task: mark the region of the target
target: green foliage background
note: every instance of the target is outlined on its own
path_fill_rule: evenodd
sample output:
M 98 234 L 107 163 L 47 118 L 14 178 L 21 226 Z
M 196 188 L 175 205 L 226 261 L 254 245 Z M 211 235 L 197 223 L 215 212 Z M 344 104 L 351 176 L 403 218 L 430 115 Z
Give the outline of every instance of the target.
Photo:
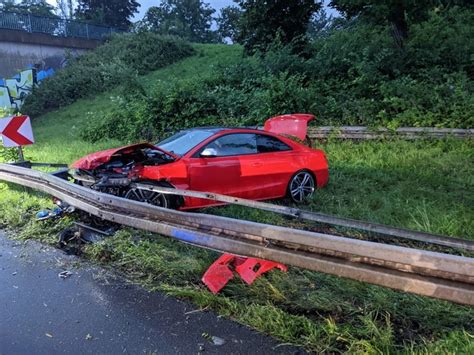
M 83 97 L 90 97 L 95 94 L 103 92 L 120 84 L 125 84 L 134 80 L 138 75 L 142 75 L 170 64 L 195 53 L 190 44 L 180 38 L 168 36 L 162 36 L 149 32 L 137 34 L 115 34 L 104 44 L 93 51 L 76 58 L 69 58 L 67 67 L 57 72 L 55 76 L 47 79 L 26 98 L 21 110 L 31 116 L 38 116 L 48 111 L 70 104 Z
M 400 126 L 427 126 L 467 128 L 474 126 L 474 86 L 472 78 L 474 71 L 473 59 L 474 51 L 474 13 L 470 10 L 455 7 L 441 13 L 432 12 L 427 20 L 411 26 L 411 35 L 402 49 L 395 45 L 388 27 L 353 23 L 326 36 L 315 40 L 303 55 L 294 53 L 292 46 L 283 46 L 276 42 L 267 52 L 242 58 L 234 64 L 217 66 L 212 74 L 200 76 L 184 81 L 165 83 L 159 82 L 148 90 L 141 90 L 140 82 L 130 80 L 128 87 L 120 93 L 116 108 L 99 120 L 92 120 L 82 136 L 92 142 L 103 138 L 154 139 L 179 128 L 203 125 L 246 125 L 261 124 L 264 119 L 272 115 L 294 112 L 312 112 L 318 116 L 318 124 L 386 126 L 394 128 Z

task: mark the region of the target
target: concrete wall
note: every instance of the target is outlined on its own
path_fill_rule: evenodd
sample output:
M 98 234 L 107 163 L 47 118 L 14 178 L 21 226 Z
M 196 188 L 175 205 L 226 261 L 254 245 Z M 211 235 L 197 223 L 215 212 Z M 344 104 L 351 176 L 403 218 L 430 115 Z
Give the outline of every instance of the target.
M 39 70 L 45 70 L 50 68 L 57 69 L 61 68 L 65 63 L 65 55 L 67 51 L 73 55 L 78 55 L 89 49 L 95 48 L 101 41 L 76 38 L 57 37 L 45 34 L 37 33 L 29 33 L 21 31 L 8 30 L 0 29 L 0 78 L 6 78 L 11 77 L 27 67 L 33 66 Z
M 40 70 L 45 69 L 52 68 L 56 70 L 63 67 L 65 64 L 66 52 L 68 51 L 73 55 L 78 55 L 84 52 L 86 50 L 76 49 L 69 49 L 46 46 L 25 44 L 20 44 L 4 43 L 0 42 L 0 78 L 9 78 L 25 68 L 32 66 Z

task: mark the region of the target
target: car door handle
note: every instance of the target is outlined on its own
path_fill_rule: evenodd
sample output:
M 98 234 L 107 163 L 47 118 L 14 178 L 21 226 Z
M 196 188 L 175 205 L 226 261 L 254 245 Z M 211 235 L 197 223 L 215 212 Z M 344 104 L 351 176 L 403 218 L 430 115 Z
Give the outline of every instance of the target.
M 250 165 L 253 167 L 257 167 L 262 166 L 262 163 L 259 162 L 255 162 Z

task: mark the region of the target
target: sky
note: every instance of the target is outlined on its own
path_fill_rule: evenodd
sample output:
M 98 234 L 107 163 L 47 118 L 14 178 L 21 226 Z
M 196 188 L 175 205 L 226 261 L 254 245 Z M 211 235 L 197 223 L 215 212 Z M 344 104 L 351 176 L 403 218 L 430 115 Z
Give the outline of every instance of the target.
M 139 9 L 140 12 L 135 16 L 135 20 L 140 20 L 144 15 L 149 7 L 151 6 L 155 6 L 161 2 L 158 0 L 138 0 L 138 2 L 142 5 Z M 205 3 L 209 3 L 211 7 L 217 10 L 218 13 L 221 8 L 231 5 L 236 4 L 231 0 L 204 0 Z
M 139 13 L 135 15 L 134 20 L 138 20 L 142 19 L 149 7 L 154 6 L 156 6 L 162 1 L 158 0 L 137 0 L 141 5 L 139 9 Z M 224 7 L 235 4 L 232 0 L 205 0 L 203 1 L 210 4 L 212 8 L 216 9 L 217 11 Z M 55 0 L 47 0 L 47 2 L 55 6 L 57 4 Z
M 134 16 L 134 21 L 141 20 L 149 7 L 158 5 L 162 1 L 158 0 L 137 0 L 142 5 L 139 9 L 139 13 Z M 235 5 L 234 0 L 204 0 L 204 2 L 209 3 L 211 7 L 217 10 L 216 15 L 218 14 L 220 9 L 227 6 L 231 5 Z M 55 0 L 47 0 L 47 2 L 53 5 L 57 5 Z M 329 14 L 335 14 L 333 9 L 327 9 Z M 329 3 L 329 0 L 324 1 L 325 4 Z

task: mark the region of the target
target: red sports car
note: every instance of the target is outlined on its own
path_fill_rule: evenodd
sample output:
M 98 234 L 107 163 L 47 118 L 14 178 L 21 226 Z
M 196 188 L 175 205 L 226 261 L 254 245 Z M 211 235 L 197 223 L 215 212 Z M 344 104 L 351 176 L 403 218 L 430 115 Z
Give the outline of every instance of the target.
M 264 129 L 210 127 L 194 128 L 181 131 L 155 145 L 143 143 L 97 152 L 84 157 L 72 164 L 74 178 L 76 182 L 100 191 L 164 207 L 190 209 L 222 204 L 212 200 L 189 197 L 183 198 L 133 187 L 133 182 L 144 182 L 174 188 L 218 193 L 243 198 L 257 200 L 275 199 L 288 196 L 295 202 L 301 202 L 312 196 L 316 187 L 322 187 L 328 182 L 328 165 L 324 152 L 318 149 L 313 149 L 288 137 L 292 136 L 302 140 L 306 139 L 307 123 L 315 118 L 311 114 L 292 114 L 274 117 L 266 121 Z

